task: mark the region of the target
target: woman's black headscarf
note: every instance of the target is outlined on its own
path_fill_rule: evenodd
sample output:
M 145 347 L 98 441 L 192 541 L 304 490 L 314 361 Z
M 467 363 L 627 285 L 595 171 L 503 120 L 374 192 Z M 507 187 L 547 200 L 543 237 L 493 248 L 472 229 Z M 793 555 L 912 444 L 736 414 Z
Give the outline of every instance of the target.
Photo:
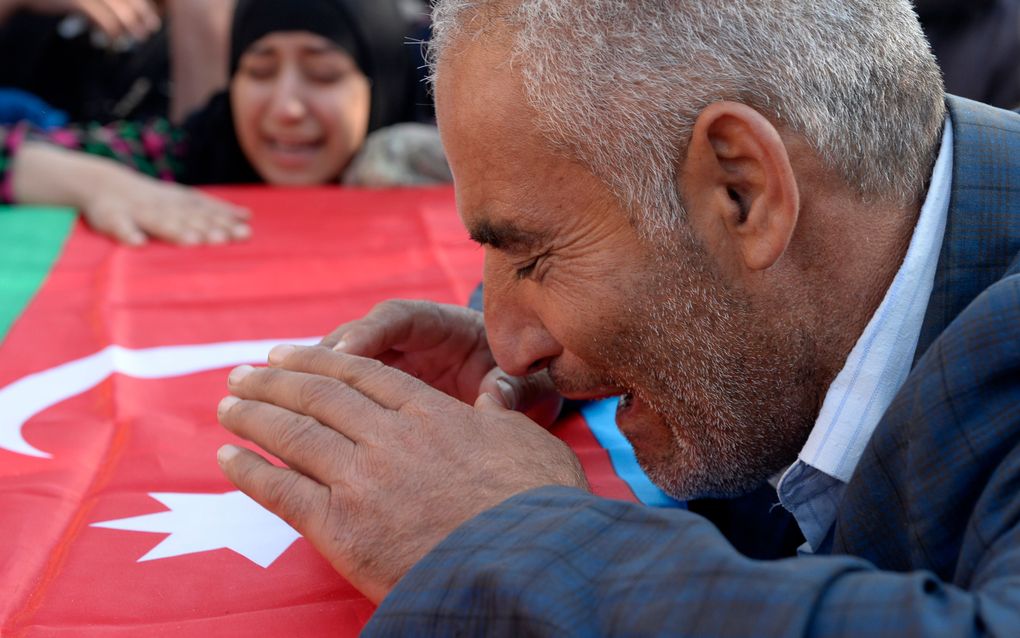
M 412 60 L 407 51 L 406 36 L 411 27 L 398 8 L 396 0 L 239 0 L 234 16 L 231 39 L 230 76 L 236 74 L 242 55 L 251 45 L 271 32 L 300 31 L 314 33 L 332 41 L 348 53 L 371 82 L 371 105 L 369 131 L 410 119 L 414 109 L 414 70 Z M 231 108 L 229 91 L 222 91 L 184 124 L 187 148 L 182 181 L 189 184 L 221 184 L 258 183 L 262 180 L 244 154 L 237 139 Z

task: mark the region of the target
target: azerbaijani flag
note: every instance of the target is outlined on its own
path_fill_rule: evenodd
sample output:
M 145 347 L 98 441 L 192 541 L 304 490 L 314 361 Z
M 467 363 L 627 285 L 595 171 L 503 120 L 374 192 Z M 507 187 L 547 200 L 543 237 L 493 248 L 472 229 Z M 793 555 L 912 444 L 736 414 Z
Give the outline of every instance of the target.
M 0 214 L 0 636 L 356 636 L 374 607 L 347 583 L 290 527 L 234 489 L 219 472 L 214 453 L 224 443 L 237 441 L 216 423 L 215 408 L 225 389 L 226 371 L 240 363 L 262 363 L 272 344 L 311 342 L 387 298 L 420 298 L 463 305 L 480 278 L 482 251 L 470 242 L 457 217 L 450 189 L 396 191 L 219 189 L 214 193 L 253 209 L 255 238 L 245 244 L 185 249 L 155 243 L 142 249 L 122 248 L 88 230 L 68 211 L 9 209 Z M 555 430 L 579 455 L 595 491 L 603 496 L 676 506 L 643 477 L 613 420 L 614 404 L 605 401 L 564 419 Z

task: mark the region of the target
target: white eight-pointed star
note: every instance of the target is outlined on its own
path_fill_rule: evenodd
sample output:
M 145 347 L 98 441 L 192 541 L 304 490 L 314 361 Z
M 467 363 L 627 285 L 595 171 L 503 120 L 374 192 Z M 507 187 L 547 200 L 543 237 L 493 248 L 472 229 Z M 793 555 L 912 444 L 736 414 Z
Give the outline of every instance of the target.
M 220 549 L 230 549 L 264 568 L 268 567 L 287 550 L 301 535 L 279 518 L 241 492 L 218 494 L 153 493 L 149 495 L 167 507 L 169 511 L 92 524 L 92 527 L 138 532 L 169 533 L 167 537 L 138 560 L 140 562 L 198 553 Z

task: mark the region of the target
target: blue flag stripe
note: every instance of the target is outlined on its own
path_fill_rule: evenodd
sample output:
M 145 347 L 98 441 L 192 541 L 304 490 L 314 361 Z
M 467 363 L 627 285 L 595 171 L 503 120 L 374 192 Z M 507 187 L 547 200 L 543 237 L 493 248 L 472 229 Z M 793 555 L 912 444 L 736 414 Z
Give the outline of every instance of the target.
M 672 498 L 655 485 L 647 476 L 638 464 L 632 446 L 620 431 L 615 418 L 619 397 L 588 403 L 581 407 L 581 413 L 599 444 L 608 452 L 612 464 L 618 476 L 627 484 L 642 503 L 649 506 L 672 508 L 686 508 L 686 503 Z

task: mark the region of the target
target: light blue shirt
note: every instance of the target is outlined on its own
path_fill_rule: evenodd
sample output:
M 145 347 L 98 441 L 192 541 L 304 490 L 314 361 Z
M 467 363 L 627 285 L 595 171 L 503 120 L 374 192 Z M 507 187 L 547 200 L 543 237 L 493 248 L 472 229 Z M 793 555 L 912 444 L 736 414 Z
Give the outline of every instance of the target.
M 807 541 L 804 553 L 827 550 L 828 536 L 835 520 L 838 504 L 865 448 L 880 420 L 910 372 L 920 332 L 931 294 L 946 227 L 952 182 L 952 126 L 947 117 L 940 149 L 927 195 L 903 263 L 886 294 L 826 394 L 819 416 L 797 460 L 782 476 L 776 488 L 781 504 L 794 515 Z

